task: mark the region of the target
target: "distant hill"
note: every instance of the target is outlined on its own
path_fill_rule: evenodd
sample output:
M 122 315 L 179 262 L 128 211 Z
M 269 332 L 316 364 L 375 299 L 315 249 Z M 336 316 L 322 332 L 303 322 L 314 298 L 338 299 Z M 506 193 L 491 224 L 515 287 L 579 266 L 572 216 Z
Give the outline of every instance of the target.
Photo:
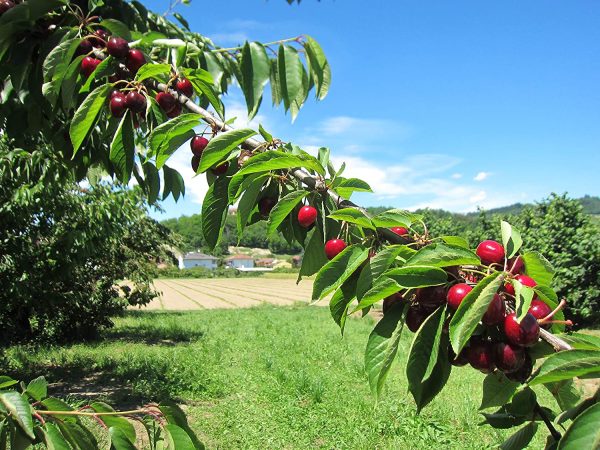
M 582 204 L 584 212 L 592 215 L 596 215 L 600 214 L 600 197 L 587 195 L 581 198 L 575 200 L 579 201 Z M 485 211 L 491 214 L 517 214 L 521 212 L 525 207 L 531 205 L 529 204 L 516 203 L 511 205 L 492 209 Z M 478 213 L 470 213 L 475 215 Z

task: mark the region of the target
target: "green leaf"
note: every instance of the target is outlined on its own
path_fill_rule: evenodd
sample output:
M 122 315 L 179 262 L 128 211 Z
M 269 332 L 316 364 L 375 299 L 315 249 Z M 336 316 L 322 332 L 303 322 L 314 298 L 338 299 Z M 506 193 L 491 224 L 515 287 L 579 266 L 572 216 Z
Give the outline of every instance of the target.
M 164 179 L 164 186 L 162 198 L 163 200 L 167 198 L 170 192 L 172 193 L 174 200 L 177 201 L 179 197 L 185 195 L 185 184 L 183 178 L 179 172 L 171 168 L 166 165 L 162 167 Z
M 261 153 L 251 157 L 235 175 L 237 178 L 251 173 L 263 172 L 275 170 L 288 169 L 303 167 L 310 170 L 313 170 L 323 175 L 324 171 L 317 159 L 308 155 L 294 155 L 277 150 L 274 150 Z
M 280 199 L 270 212 L 267 225 L 267 235 L 274 234 L 279 226 L 298 204 L 310 192 L 303 190 L 297 190 L 291 192 Z
M 278 106 L 282 101 L 281 87 L 281 83 L 279 77 L 279 71 L 277 61 L 277 59 L 271 59 L 270 62 L 270 81 L 272 98 L 272 102 L 273 106 Z
M 294 122 L 297 116 L 305 101 L 310 87 L 309 84 L 309 78 L 307 72 L 301 64 L 301 88 L 298 92 L 295 98 L 291 101 L 290 106 L 290 110 L 291 114 L 292 122 Z
M 160 178 L 158 172 L 156 168 L 151 162 L 147 161 L 142 165 L 145 177 L 146 189 L 148 200 L 150 204 L 154 203 L 158 198 L 160 190 Z
M 331 316 L 340 328 L 342 335 L 343 335 L 345 325 L 347 316 L 347 312 L 350 304 L 356 295 L 356 285 L 357 281 L 355 277 L 351 277 L 339 288 L 338 288 L 332 297 L 329 304 Z
M 58 423 L 59 428 L 62 434 L 73 447 L 74 449 L 81 450 L 96 450 L 98 447 L 93 434 L 88 430 L 79 424 L 74 422 L 67 422 L 63 421 Z
M 138 69 L 135 78 L 137 81 L 141 81 L 152 78 L 156 78 L 165 81 L 163 80 L 167 79 L 171 72 L 171 66 L 168 64 L 164 64 L 146 63 Z
M 421 219 L 422 216 L 399 209 L 392 209 L 378 214 L 372 218 L 373 224 L 378 227 L 385 228 L 400 226 L 403 227 L 409 227 L 415 222 Z
M 481 319 L 487 310 L 494 296 L 502 284 L 504 279 L 501 272 L 496 272 L 481 280 L 463 300 L 450 321 L 450 338 L 453 350 L 458 355 L 463 348 L 467 343 Z
M 521 450 L 527 448 L 527 447 L 536 433 L 537 432 L 538 424 L 535 422 L 530 422 L 515 433 L 506 440 L 500 447 L 501 450 Z
M 209 72 L 202 69 L 195 69 L 183 68 L 182 71 L 185 76 L 192 84 L 196 92 L 199 92 L 206 97 L 220 117 L 223 118 L 224 114 L 224 110 L 223 105 L 218 96 L 212 77 Z
M 33 432 L 33 422 L 29 403 L 24 399 L 22 395 L 15 391 L 8 391 L 0 394 L 0 402 L 5 408 L 20 427 L 30 439 L 35 439 L 35 436 Z
M 523 242 L 520 233 L 512 227 L 509 223 L 505 221 L 501 221 L 501 228 L 503 245 L 506 250 L 506 254 L 507 258 L 512 258 L 518 251 L 521 247 Z
M 179 427 L 186 432 L 188 436 L 191 440 L 196 450 L 203 450 L 204 446 L 198 439 L 189 426 L 186 415 L 185 414 L 178 405 L 171 401 L 161 402 L 159 408 L 167 419 L 169 424 L 173 424 Z
M 359 210 L 355 208 L 342 208 L 329 214 L 329 218 L 355 224 L 365 228 L 375 230 L 375 226 L 371 222 L 371 221 L 364 213 Z
M 553 396 L 561 410 L 567 410 L 576 406 L 581 399 L 581 392 L 577 389 L 573 380 L 564 380 L 564 381 L 553 383 L 548 383 L 544 385 Z
M 251 129 L 238 129 L 222 133 L 211 139 L 202 154 L 201 160 L 198 171 L 200 172 L 204 172 L 215 165 L 225 160 L 231 153 L 235 149 L 245 141 L 258 133 Z M 251 160 L 246 165 L 253 161 Z
M 136 432 L 133 424 L 123 417 L 115 416 L 103 415 L 98 418 L 103 421 L 106 426 L 110 428 L 118 429 L 123 436 L 132 443 L 135 443 L 136 437 Z M 90 405 L 95 412 L 102 413 L 111 413 L 116 411 L 112 407 L 105 403 L 101 402 L 95 402 Z
M 542 364 L 529 382 L 530 386 L 552 382 L 560 381 L 578 377 L 596 374 L 600 374 L 600 351 L 594 350 L 571 350 L 560 352 L 549 356 Z
M 600 404 L 596 404 L 586 410 L 574 420 L 558 443 L 558 450 L 582 450 L 586 449 L 593 450 L 600 448 L 600 428 L 598 425 L 600 422 Z
M 595 394 L 593 397 L 587 398 L 568 410 L 564 411 L 556 417 L 555 421 L 557 424 L 561 424 L 568 420 L 573 420 L 590 407 L 594 405 L 599 403 L 599 400 Z
M 176 425 L 168 423 L 164 428 L 166 433 L 167 442 L 169 443 L 169 448 L 175 450 L 196 450 L 196 447 L 187 432 L 183 429 Z
M 102 27 L 106 28 L 112 35 L 120 37 L 128 41 L 133 41 L 129 28 L 123 23 L 118 20 L 114 19 L 102 19 Z
M 279 78 L 281 89 L 281 93 L 286 111 L 289 109 L 292 102 L 297 97 L 299 92 L 302 88 L 302 81 L 303 67 L 296 49 L 288 45 L 281 44 L 279 48 L 278 55 L 278 64 Z
M 416 288 L 441 285 L 447 282 L 448 274 L 442 269 L 437 267 L 417 266 L 404 266 L 404 267 L 392 269 L 383 274 L 387 277 L 392 279 L 400 286 L 404 288 Z
M 517 315 L 517 320 L 520 322 L 525 316 L 528 312 L 530 306 L 534 296 L 534 290 L 529 287 L 524 285 L 515 279 L 511 280 L 515 290 L 515 302 L 516 306 L 515 310 Z
M 450 245 L 454 247 L 461 247 L 468 250 L 469 248 L 469 244 L 467 240 L 461 237 L 455 236 L 442 236 L 441 238 L 445 243 Z
M 551 286 L 552 281 L 554 274 L 554 270 L 551 264 L 543 255 L 538 252 L 526 252 L 523 256 L 525 266 L 526 274 L 535 280 L 540 285 Z
M 314 282 L 313 287 L 312 300 L 320 299 L 339 288 L 350 275 L 367 259 L 369 250 L 357 245 L 351 245 L 346 248 L 333 259 L 326 264 L 318 273 Z
M 324 240 L 321 229 L 319 227 L 315 227 L 308 233 L 307 242 L 297 282 L 300 282 L 303 276 L 310 276 L 316 273 L 329 262 L 324 251 Z
M 355 178 L 350 178 L 346 179 L 337 179 L 340 180 L 336 182 L 334 189 L 340 196 L 346 199 L 350 199 L 353 192 L 372 192 L 372 190 L 368 183 L 362 180 Z M 325 167 L 328 165 L 326 164 L 321 163 Z
M 264 176 L 258 176 L 254 178 L 251 175 L 248 179 L 249 183 L 239 201 L 236 215 L 237 223 L 238 240 L 241 239 L 242 233 L 247 223 L 250 216 L 256 205 L 258 196 L 267 177 L 263 175 Z
M 113 57 L 109 55 L 103 60 L 101 62 L 87 78 L 82 86 L 80 87 L 79 92 L 80 94 L 88 92 L 90 88 L 94 81 L 99 80 L 104 77 L 111 75 L 115 69 L 115 61 Z
M 151 133 L 149 137 L 148 142 L 152 155 L 156 155 L 156 166 L 158 170 L 163 166 L 172 154 L 195 135 L 193 129 L 201 123 L 202 116 L 198 114 L 183 114 L 162 124 L 155 128 Z
M 266 142 L 270 142 L 273 141 L 273 136 L 263 128 L 262 124 L 259 124 L 259 132 L 263 138 Z
M 406 265 L 445 267 L 460 265 L 476 265 L 480 264 L 480 258 L 473 252 L 461 247 L 440 243 L 426 246 L 421 249 L 413 256 L 406 261 Z
M 2 389 L 13 386 L 13 385 L 18 384 L 18 381 L 11 378 L 12 377 L 4 376 L 0 376 L 0 389 Z
M 502 372 L 497 371 L 487 375 L 483 384 L 483 394 L 481 404 L 479 408 L 480 410 L 492 407 L 502 406 L 508 403 L 521 384 L 509 380 Z
M 182 15 L 176 12 L 172 14 L 174 15 L 174 16 L 181 24 L 181 25 L 189 31 L 190 29 L 189 24 Z M 185 0 L 184 3 L 187 1 L 189 2 L 189 0 Z
M 445 308 L 441 307 L 428 317 L 415 334 L 410 349 L 406 369 L 406 373 L 410 391 L 416 403 L 418 412 L 424 407 L 441 391 L 447 379 L 445 366 L 449 366 L 446 355 L 447 339 L 443 341 L 443 327 L 445 320 Z M 443 379 L 443 383 L 432 383 L 434 378 Z
M 134 132 L 131 118 L 129 114 L 125 114 L 121 120 L 110 145 L 110 160 L 115 167 L 115 171 L 118 179 L 124 184 L 128 183 L 130 179 L 134 164 L 135 154 Z
M 403 314 L 404 304 L 394 304 L 386 313 L 374 328 L 369 337 L 365 353 L 365 370 L 367 374 L 372 393 L 379 397 L 387 376 L 396 356 L 403 326 L 401 319 Z
M 217 177 L 215 181 L 209 188 L 202 204 L 202 229 L 206 244 L 210 249 L 214 249 L 220 239 L 223 229 L 228 209 L 228 189 L 229 179 L 226 177 Z
M 47 422 L 42 429 L 42 432 L 44 436 L 44 442 L 49 450 L 72 450 L 68 443 L 62 435 L 59 429 L 55 424 Z
M 47 410 L 54 411 L 72 411 L 73 409 L 72 407 L 61 400 L 56 398 L 51 397 L 43 400 L 42 403 Z M 55 417 L 63 421 L 69 421 L 73 422 L 77 420 L 73 416 L 67 415 L 56 415 Z
M 44 377 L 40 376 L 29 383 L 25 392 L 36 401 L 41 401 L 47 397 L 47 391 L 48 383 Z
M 260 105 L 264 88 L 270 77 L 270 63 L 265 49 L 263 45 L 257 42 L 246 42 L 242 50 L 242 57 L 240 65 L 242 76 L 241 87 L 245 97 L 248 111 L 248 118 L 252 119 L 256 114 Z
M 319 100 L 325 99 L 329 89 L 331 81 L 331 72 L 329 64 L 319 44 L 314 39 L 309 36 L 305 35 L 306 41 L 304 44 L 306 55 L 310 63 L 310 71 L 316 87 L 316 95 Z
M 358 300 L 361 300 L 364 295 L 373 285 L 373 281 L 380 277 L 391 265 L 402 250 L 400 245 L 392 245 L 384 248 L 369 260 L 367 265 L 362 270 L 358 280 L 356 296 Z
M 376 280 L 371 288 L 364 294 L 359 303 L 354 309 L 352 313 L 362 310 L 369 307 L 379 301 L 398 292 L 401 288 L 395 281 L 385 276 L 381 276 Z
M 98 87 L 87 96 L 74 114 L 70 127 L 69 133 L 73 146 L 73 152 L 75 155 L 95 123 L 100 112 L 103 108 L 106 102 L 111 86 L 110 84 L 105 84 Z
M 118 450 L 135 450 L 136 448 L 134 444 L 135 440 L 131 441 L 125 432 L 121 428 L 113 427 L 109 427 L 109 433 L 111 441 L 111 449 Z

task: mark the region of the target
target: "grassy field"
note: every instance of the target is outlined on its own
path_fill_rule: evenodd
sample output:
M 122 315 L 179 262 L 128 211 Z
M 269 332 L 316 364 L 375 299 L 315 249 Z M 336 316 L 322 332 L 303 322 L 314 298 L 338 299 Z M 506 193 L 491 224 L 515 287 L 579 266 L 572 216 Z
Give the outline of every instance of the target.
M 410 332 L 403 336 L 399 359 L 388 379 L 384 397 L 377 406 L 368 389 L 363 370 L 363 351 L 374 319 L 350 320 L 345 338 L 341 337 L 326 308 L 304 306 L 293 307 L 266 306 L 241 310 L 214 310 L 187 312 L 133 312 L 116 321 L 116 326 L 98 343 L 41 349 L 10 347 L 0 362 L 2 371 L 26 379 L 42 374 L 52 381 L 51 394 L 70 395 L 71 401 L 92 393 L 122 408 L 150 400 L 173 399 L 183 404 L 193 427 L 209 448 L 284 448 L 397 449 L 446 448 L 475 449 L 496 448 L 509 433 L 478 426 L 482 419 L 478 412 L 482 375 L 469 368 L 458 368 L 441 395 L 419 415 L 415 414 L 414 404 L 408 393 L 402 368 L 410 342 Z M 541 432 L 530 448 L 543 448 Z

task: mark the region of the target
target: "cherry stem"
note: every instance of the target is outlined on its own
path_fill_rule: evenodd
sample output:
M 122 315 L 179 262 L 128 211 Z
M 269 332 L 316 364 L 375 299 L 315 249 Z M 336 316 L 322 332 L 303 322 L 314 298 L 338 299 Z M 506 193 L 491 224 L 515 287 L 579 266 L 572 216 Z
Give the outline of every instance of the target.
M 550 313 L 545 317 L 537 321 L 541 324 L 552 323 L 562 323 L 567 324 L 567 321 L 569 325 L 572 325 L 572 322 L 570 320 L 566 321 L 552 321 L 553 316 L 565 307 L 567 303 L 565 299 L 561 299 L 561 300 L 557 307 Z
M 555 441 L 559 441 L 562 437 L 562 436 L 556 429 L 544 411 L 536 400 L 534 407 L 534 411 L 540 416 L 546 425 L 551 434 Z

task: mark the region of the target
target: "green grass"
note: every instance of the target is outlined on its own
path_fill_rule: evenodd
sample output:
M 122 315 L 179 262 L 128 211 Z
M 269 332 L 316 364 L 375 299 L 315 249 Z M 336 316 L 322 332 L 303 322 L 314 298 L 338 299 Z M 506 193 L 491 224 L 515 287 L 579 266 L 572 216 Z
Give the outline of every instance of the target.
M 402 369 L 410 343 L 410 332 L 403 335 L 398 361 L 388 378 L 383 399 L 376 405 L 369 391 L 363 368 L 363 351 L 373 324 L 373 318 L 350 320 L 345 337 L 341 337 L 326 308 L 300 306 L 291 308 L 264 307 L 241 310 L 218 310 L 195 312 L 135 312 L 116 320 L 116 326 L 98 343 L 35 349 L 24 347 L 10 347 L 0 361 L 3 371 L 24 379 L 43 374 L 52 382 L 60 381 L 96 392 L 108 388 L 122 388 L 104 393 L 107 400 L 120 407 L 151 400 L 174 399 L 183 404 L 193 427 L 209 448 L 266 448 L 421 449 L 455 448 L 466 449 L 495 448 L 511 433 L 478 426 L 482 417 L 476 413 L 480 400 L 482 375 L 469 368 L 456 368 L 443 393 L 418 416 L 410 396 Z M 531 448 L 543 448 L 542 428 Z

